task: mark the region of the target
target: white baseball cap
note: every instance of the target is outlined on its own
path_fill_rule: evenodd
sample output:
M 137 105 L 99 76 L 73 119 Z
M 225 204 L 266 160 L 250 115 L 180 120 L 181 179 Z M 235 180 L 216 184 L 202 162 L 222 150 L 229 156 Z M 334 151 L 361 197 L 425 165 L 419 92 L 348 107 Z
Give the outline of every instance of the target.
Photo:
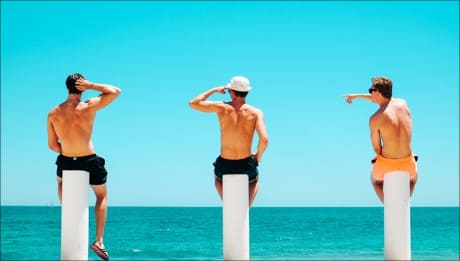
M 227 84 L 226 87 L 233 90 L 241 92 L 248 92 L 252 89 L 251 88 L 249 81 L 246 77 L 240 76 L 236 76 L 231 79 L 230 83 Z

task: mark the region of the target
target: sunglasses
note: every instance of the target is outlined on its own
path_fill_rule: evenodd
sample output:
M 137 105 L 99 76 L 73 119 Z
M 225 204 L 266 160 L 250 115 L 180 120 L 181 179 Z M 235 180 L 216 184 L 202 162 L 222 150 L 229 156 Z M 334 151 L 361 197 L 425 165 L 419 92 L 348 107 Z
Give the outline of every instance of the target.
M 378 91 L 378 89 L 374 88 L 369 88 L 368 90 L 369 94 L 370 94 L 375 91 Z

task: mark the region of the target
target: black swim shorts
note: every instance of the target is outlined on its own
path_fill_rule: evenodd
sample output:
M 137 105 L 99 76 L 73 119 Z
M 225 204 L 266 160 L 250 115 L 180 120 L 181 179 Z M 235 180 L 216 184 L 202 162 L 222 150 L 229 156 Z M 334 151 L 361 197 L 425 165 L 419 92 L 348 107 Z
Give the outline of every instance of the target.
M 106 183 L 107 175 L 107 171 L 104 166 L 105 162 L 104 158 L 100 157 L 95 154 L 81 157 L 68 157 L 61 155 L 58 156 L 56 161 L 57 169 L 57 176 L 62 177 L 62 170 L 79 170 L 88 171 L 90 174 L 90 179 L 89 183 L 92 185 L 101 185 Z
M 247 158 L 238 160 L 231 160 L 225 159 L 219 156 L 213 164 L 214 168 L 215 177 L 220 180 L 222 180 L 222 175 L 241 174 L 247 174 L 249 179 L 250 183 L 258 179 L 258 168 L 257 170 L 258 164 L 256 158 L 252 155 Z

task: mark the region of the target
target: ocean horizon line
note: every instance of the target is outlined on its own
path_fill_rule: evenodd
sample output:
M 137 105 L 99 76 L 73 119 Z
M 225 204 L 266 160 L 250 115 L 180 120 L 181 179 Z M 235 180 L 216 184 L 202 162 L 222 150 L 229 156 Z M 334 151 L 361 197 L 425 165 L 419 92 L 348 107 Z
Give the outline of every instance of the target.
M 309 206 L 303 206 L 299 205 L 299 206 L 292 205 L 286 206 L 276 205 L 268 206 L 270 205 L 257 206 L 253 206 L 250 208 L 383 208 L 383 204 L 380 206 L 364 206 L 342 205 L 329 205 L 321 206 L 317 205 Z M 134 207 L 143 208 L 141 207 L 150 208 L 222 208 L 222 206 L 210 205 L 110 205 L 107 207 L 116 207 L 127 208 Z M 60 204 L 47 204 L 33 205 L 5 204 L 1 204 L 0 207 L 60 207 Z M 411 208 L 459 208 L 459 205 L 418 205 L 416 206 L 411 206 Z M 89 207 L 93 207 L 92 204 L 89 204 Z

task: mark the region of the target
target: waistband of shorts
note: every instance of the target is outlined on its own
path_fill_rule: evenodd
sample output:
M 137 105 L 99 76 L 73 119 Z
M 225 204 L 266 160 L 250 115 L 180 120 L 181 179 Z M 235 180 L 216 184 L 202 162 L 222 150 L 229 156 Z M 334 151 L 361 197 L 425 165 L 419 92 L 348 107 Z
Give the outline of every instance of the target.
M 61 154 L 60 153 L 59 157 L 65 160 L 86 160 L 94 157 L 98 155 L 95 154 L 88 155 L 84 156 L 72 157 L 65 156 Z
M 415 160 L 414 157 L 416 155 L 412 154 L 411 155 L 407 157 L 394 159 L 392 158 L 386 158 L 380 155 L 377 155 L 377 160 L 385 161 L 386 162 L 397 163 L 401 163 L 409 161 Z
M 256 158 L 252 155 L 249 156 L 245 158 L 241 159 L 229 159 L 223 158 L 220 154 L 217 159 L 217 160 L 229 162 L 234 162 L 232 163 L 239 162 L 247 162 L 249 160 L 254 159 Z

